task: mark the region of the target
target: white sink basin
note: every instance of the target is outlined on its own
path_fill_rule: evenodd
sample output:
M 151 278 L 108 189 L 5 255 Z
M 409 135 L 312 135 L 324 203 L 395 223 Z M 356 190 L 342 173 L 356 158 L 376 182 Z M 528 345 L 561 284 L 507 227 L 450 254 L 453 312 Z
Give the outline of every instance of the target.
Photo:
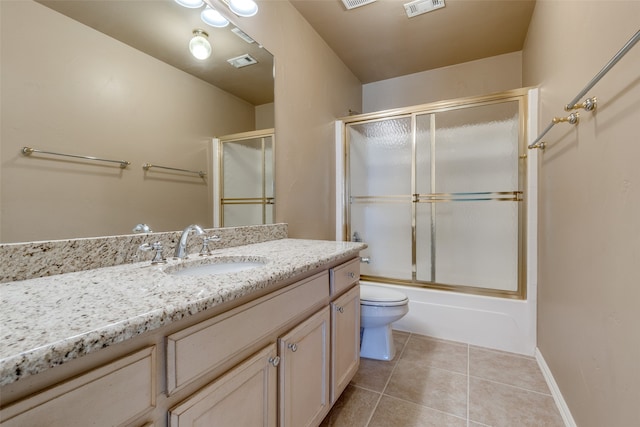
M 264 266 L 266 261 L 256 260 L 245 260 L 223 259 L 215 259 L 213 260 L 208 260 L 203 263 L 199 262 L 191 264 L 179 265 L 165 271 L 170 274 L 178 276 L 199 276 L 225 274 L 239 272 Z

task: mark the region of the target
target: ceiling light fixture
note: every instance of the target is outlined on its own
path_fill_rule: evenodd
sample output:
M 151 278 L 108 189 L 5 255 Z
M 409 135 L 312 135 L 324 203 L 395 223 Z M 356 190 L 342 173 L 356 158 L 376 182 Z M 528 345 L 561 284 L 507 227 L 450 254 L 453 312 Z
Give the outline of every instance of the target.
M 208 40 L 208 34 L 204 31 L 200 29 L 194 29 L 193 32 L 193 37 L 189 43 L 189 49 L 193 56 L 198 59 L 201 60 L 207 59 L 211 55 L 212 49 L 211 45 Z
M 197 8 L 201 7 L 204 3 L 204 1 L 202 0 L 175 0 L 177 3 L 184 7 L 191 8 Z
M 207 5 L 201 13 L 201 17 L 202 21 L 209 25 L 213 27 L 220 28 L 226 27 L 230 22 L 218 11 Z
M 255 1 L 251 0 L 227 0 L 227 3 L 232 12 L 237 15 L 243 17 L 250 17 L 256 15 L 258 11 L 258 6 Z

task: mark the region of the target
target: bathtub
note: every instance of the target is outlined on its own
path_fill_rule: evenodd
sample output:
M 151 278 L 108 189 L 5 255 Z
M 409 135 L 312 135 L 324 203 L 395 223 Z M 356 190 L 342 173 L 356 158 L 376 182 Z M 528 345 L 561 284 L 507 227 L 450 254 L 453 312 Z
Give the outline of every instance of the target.
M 409 299 L 409 311 L 407 315 L 392 325 L 393 329 L 500 350 L 531 356 L 535 355 L 536 344 L 535 305 L 532 301 L 507 299 L 412 287 L 361 281 L 361 283 L 376 286 L 387 287 L 405 293 Z

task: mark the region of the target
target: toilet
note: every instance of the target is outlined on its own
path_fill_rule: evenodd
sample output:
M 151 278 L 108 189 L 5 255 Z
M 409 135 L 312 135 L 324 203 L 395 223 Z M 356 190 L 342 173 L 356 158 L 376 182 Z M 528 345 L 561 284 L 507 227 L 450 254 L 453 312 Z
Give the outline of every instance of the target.
M 395 348 L 392 333 L 391 324 L 406 315 L 409 310 L 408 304 L 409 300 L 406 295 L 401 292 L 384 287 L 360 283 L 361 322 L 361 340 L 360 357 L 381 360 L 392 360 L 395 355 Z

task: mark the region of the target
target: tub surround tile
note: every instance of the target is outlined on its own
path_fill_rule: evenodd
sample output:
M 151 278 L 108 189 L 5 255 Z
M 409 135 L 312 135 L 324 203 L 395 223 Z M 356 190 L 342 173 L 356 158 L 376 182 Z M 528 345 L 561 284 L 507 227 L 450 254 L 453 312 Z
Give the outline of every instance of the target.
M 136 260 L 150 260 L 154 254 L 148 252 L 141 252 L 137 250 L 141 244 L 159 242 L 165 247 L 164 253 L 166 257 L 172 256 L 182 231 L 100 237 L 50 241 L 0 244 L 0 283 L 5 282 L 23 280 L 126 264 Z M 220 241 L 209 244 L 211 250 L 287 238 L 287 224 L 271 224 L 254 226 L 211 229 L 205 230 L 206 234 L 220 236 Z M 201 239 L 192 237 L 189 241 L 189 253 L 198 252 L 202 244 Z
M 194 257 L 188 260 L 169 259 L 166 265 L 152 266 L 148 261 L 0 284 L 0 385 L 5 385 L 113 344 L 123 341 L 232 300 L 311 271 L 329 263 L 357 255 L 366 245 L 361 243 L 286 239 L 278 239 L 259 243 L 214 250 L 212 257 L 226 256 L 268 260 L 265 266 L 236 273 L 211 276 L 176 276 L 168 274 L 163 270 L 187 263 L 202 263 L 204 258 Z

